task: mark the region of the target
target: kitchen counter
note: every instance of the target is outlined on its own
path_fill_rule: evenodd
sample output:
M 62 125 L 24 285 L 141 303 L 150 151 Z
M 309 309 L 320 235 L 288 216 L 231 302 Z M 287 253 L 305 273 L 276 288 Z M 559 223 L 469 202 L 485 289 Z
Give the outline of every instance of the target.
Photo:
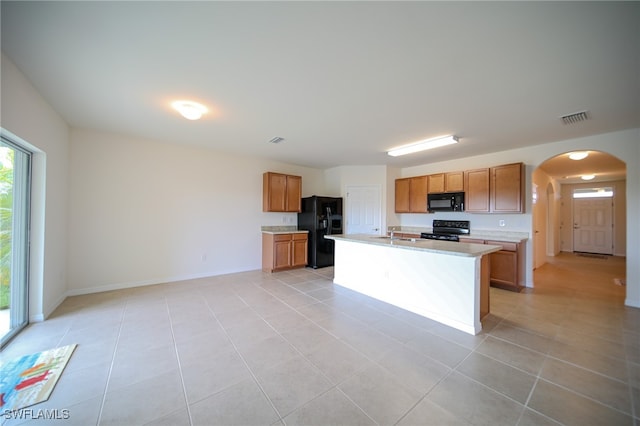
M 342 234 L 338 235 L 328 235 L 324 237 L 327 239 L 340 240 L 356 242 L 367 244 L 393 247 L 401 249 L 421 251 L 436 253 L 442 253 L 447 255 L 473 257 L 485 255 L 500 250 L 502 246 L 471 243 L 421 239 L 420 238 L 412 239 L 400 238 L 394 237 L 392 240 L 391 237 L 362 234 Z
M 334 283 L 439 322 L 470 334 L 478 334 L 482 329 L 481 319 L 489 312 L 489 254 L 500 250 L 502 246 L 432 240 L 408 240 L 384 238 L 370 235 L 332 235 L 324 237 L 335 241 Z
M 261 226 L 261 232 L 263 233 L 275 235 L 282 234 L 305 233 L 309 232 L 306 230 L 298 230 L 296 226 Z
M 302 230 L 282 231 L 268 231 L 262 230 L 261 232 L 263 233 L 276 235 L 283 234 L 305 233 L 306 233 L 310 232 L 306 230 Z
M 529 239 L 529 232 L 509 231 L 473 229 L 470 234 L 462 235 L 459 237 L 464 238 L 498 241 L 507 242 L 520 243 Z M 423 232 L 432 234 L 433 230 L 431 227 L 415 227 L 389 226 L 388 233 L 392 228 L 395 232 L 402 233 L 419 234 Z

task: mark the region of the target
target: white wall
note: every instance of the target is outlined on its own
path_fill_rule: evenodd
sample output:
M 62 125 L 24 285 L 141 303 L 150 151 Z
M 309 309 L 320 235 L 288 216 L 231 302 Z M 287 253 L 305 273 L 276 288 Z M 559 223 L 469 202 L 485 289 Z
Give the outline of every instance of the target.
M 31 234 L 29 299 L 29 316 L 31 321 L 43 320 L 64 300 L 66 289 L 68 166 L 68 151 L 69 129 L 66 123 L 32 86 L 12 62 L 2 53 L 1 94 L 1 127 L 33 151 L 32 175 Z
M 204 148 L 164 143 L 91 131 L 74 129 L 71 134 L 68 288 L 69 294 L 77 294 L 250 270 L 261 269 L 261 225 L 297 225 L 297 214 L 262 213 L 262 175 L 266 170 L 301 175 L 304 195 L 322 191 L 323 171 L 278 163 L 255 158 L 226 155 Z

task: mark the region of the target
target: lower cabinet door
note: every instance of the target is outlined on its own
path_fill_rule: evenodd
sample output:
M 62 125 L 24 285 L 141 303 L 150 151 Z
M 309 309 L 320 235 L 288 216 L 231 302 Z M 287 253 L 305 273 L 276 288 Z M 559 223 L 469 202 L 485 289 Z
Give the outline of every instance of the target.
M 520 290 L 518 282 L 518 271 L 517 252 L 502 250 L 490 254 L 490 266 L 491 284 L 497 287 L 514 291 L 518 291 Z
M 291 242 L 292 246 L 292 267 L 302 266 L 306 266 L 307 262 L 307 258 L 308 246 L 307 236 L 303 234 L 304 238 L 298 238 L 294 237 L 293 241 Z
M 276 241 L 274 244 L 274 270 L 282 268 L 287 268 L 291 266 L 291 241 Z

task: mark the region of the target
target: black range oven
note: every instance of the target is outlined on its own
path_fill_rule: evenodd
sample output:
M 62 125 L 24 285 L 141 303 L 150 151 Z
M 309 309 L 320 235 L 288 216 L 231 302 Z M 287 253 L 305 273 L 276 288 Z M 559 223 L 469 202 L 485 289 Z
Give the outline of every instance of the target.
M 426 239 L 441 240 L 458 242 L 460 235 L 470 235 L 470 221 L 450 220 L 433 220 L 433 226 L 432 224 L 433 232 L 431 233 L 421 233 L 421 238 Z

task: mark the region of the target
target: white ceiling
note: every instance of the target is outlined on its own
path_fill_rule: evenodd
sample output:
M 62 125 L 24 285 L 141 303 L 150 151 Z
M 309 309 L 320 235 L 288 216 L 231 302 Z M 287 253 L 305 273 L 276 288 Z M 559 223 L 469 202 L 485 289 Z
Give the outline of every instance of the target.
M 640 2 L 113 2 L 2 2 L 2 50 L 71 126 L 181 143 L 203 145 L 218 150 L 260 156 L 301 165 L 323 168 L 341 165 L 391 165 L 404 167 L 574 138 L 640 126 Z M 392 147 L 443 134 L 457 134 L 461 143 L 422 154 L 393 158 L 384 153 Z M 187 98 L 204 103 L 212 110 L 199 122 L 186 121 L 169 108 L 170 101 Z M 590 120 L 566 126 L 558 117 L 587 109 Z M 286 140 L 276 146 L 267 142 L 277 135 Z M 575 175 L 564 166 L 561 175 Z

